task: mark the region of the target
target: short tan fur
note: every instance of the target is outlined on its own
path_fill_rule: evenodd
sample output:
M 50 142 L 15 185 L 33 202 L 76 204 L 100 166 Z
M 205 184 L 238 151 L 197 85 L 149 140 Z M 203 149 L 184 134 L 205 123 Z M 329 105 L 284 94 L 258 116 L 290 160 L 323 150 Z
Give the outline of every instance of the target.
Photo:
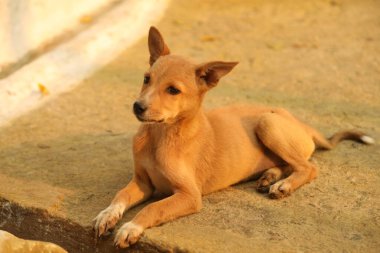
M 148 40 L 150 56 L 150 69 L 145 73 L 143 86 L 139 97 L 133 107 L 135 115 L 142 123 L 133 140 L 133 153 L 135 170 L 134 177 L 128 185 L 117 193 L 110 206 L 101 212 L 94 220 L 94 227 L 97 238 L 114 227 L 126 210 L 150 198 L 155 191 L 162 193 L 168 197 L 145 206 L 130 222 L 124 224 L 118 231 L 115 238 L 115 244 L 120 247 L 127 247 L 137 241 L 145 229 L 199 211 L 202 206 L 202 195 L 210 193 L 240 182 L 250 180 L 253 176 L 261 175 L 257 188 L 260 192 L 268 192 L 271 198 L 281 198 L 289 195 L 301 186 L 313 180 L 317 175 L 317 169 L 309 160 L 316 147 L 331 149 L 341 140 L 350 139 L 370 144 L 374 139 L 356 131 L 341 131 L 328 140 L 315 129 L 300 121 L 284 109 L 271 107 L 239 106 L 226 107 L 206 112 L 202 109 L 202 102 L 207 91 L 216 86 L 221 78 L 227 74 L 236 66 L 238 62 L 229 62 L 215 61 L 202 64 L 195 64 L 184 58 L 171 54 L 160 33 L 156 28 L 151 27 Z

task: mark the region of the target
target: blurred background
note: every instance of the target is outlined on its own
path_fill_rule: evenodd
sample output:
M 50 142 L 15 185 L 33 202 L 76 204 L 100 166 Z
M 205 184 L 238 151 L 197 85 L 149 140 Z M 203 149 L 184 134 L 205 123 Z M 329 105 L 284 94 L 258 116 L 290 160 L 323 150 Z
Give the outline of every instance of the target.
M 0 28 L 2 32 L 0 34 L 0 77 L 3 77 L 11 71 L 11 67 L 17 65 L 17 63 L 29 61 L 32 56 L 45 50 L 51 45 L 62 39 L 64 35 L 78 29 L 78 25 L 93 22 L 93 15 L 100 15 L 99 11 L 107 7 L 111 4 L 115 4 L 117 1 L 103 0 L 81 0 L 77 1 L 71 0 L 65 1 L 58 3 L 54 1 L 44 0 L 2 0 L 0 3 Z

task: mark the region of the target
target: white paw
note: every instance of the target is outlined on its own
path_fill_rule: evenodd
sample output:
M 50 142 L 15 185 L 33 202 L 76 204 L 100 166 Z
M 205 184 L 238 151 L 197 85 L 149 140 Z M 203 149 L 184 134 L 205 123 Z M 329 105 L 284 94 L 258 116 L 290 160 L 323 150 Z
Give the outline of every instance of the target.
M 102 211 L 97 215 L 93 221 L 94 225 L 94 229 L 96 238 L 101 236 L 107 232 L 108 230 L 112 229 L 121 218 L 125 210 L 125 206 L 122 204 L 111 204 L 111 205 Z
M 114 243 L 117 247 L 124 248 L 128 247 L 133 244 L 137 242 L 141 235 L 143 231 L 143 227 L 132 222 L 127 222 L 121 227 L 120 228 L 117 233 L 115 238 Z
M 292 190 L 292 187 L 290 183 L 285 180 L 281 180 L 271 186 L 269 192 L 269 196 L 272 198 L 282 198 L 287 196 L 291 194 Z

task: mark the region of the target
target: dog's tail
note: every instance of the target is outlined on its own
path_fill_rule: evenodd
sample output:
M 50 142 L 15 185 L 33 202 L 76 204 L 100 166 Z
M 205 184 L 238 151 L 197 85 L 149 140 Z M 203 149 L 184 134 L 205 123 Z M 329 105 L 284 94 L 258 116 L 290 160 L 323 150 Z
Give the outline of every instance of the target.
M 329 150 L 333 148 L 340 142 L 344 140 L 351 140 L 362 143 L 370 145 L 375 143 L 375 140 L 371 137 L 362 132 L 358 131 L 352 130 L 341 131 L 336 133 L 329 138 L 327 139 L 320 133 L 318 131 L 314 130 L 312 134 L 314 143 L 315 143 L 317 148 Z

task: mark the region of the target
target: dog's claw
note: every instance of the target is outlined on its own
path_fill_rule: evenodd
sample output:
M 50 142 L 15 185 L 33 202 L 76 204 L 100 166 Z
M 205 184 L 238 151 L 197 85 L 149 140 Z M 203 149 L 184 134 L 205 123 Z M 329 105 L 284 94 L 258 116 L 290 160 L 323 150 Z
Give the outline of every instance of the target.
M 126 243 L 129 244 L 128 241 L 128 239 L 130 235 L 128 234 L 125 240 Z
M 104 227 L 103 234 L 107 232 L 107 228 L 108 222 L 106 222 Z

